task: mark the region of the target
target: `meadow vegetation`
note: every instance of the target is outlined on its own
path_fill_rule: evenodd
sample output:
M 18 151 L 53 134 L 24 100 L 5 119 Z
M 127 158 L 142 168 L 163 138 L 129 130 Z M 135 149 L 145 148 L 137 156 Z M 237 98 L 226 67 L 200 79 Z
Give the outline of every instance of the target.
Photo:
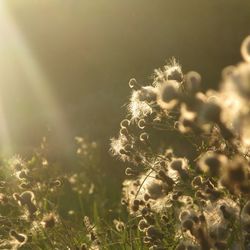
M 34 150 L 32 157 L 26 159 L 21 156 L 14 156 L 9 159 L 2 159 L 0 166 L 0 249 L 56 249 L 60 250 L 137 249 L 164 250 L 173 249 L 181 250 L 238 249 L 250 249 L 250 153 L 250 35 L 242 42 L 241 51 L 243 61 L 233 66 L 229 66 L 222 70 L 222 76 L 217 90 L 202 90 L 202 77 L 195 71 L 184 73 L 176 59 L 169 60 L 165 66 L 154 71 L 151 84 L 143 85 L 133 78 L 128 82 L 132 92 L 127 105 L 127 113 L 121 122 L 118 135 L 111 139 L 110 153 L 124 164 L 126 178 L 121 185 L 121 190 L 113 185 L 113 180 L 103 174 L 102 162 L 97 143 L 87 141 L 81 137 L 76 138 L 77 149 L 74 164 L 67 169 L 50 157 L 49 146 L 45 137 L 39 148 Z

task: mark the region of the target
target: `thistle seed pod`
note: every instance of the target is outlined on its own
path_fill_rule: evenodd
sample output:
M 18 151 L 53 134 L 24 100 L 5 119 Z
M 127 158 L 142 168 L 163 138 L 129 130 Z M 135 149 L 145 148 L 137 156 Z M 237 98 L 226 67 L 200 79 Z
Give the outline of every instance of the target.
M 137 171 L 133 169 L 128 167 L 127 169 L 126 167 L 125 174 L 128 176 L 134 176 L 138 174 L 138 171 Z
M 145 142 L 147 142 L 149 138 L 149 137 L 148 133 L 144 132 L 145 133 L 141 133 L 140 136 L 140 141 Z
M 149 226 L 145 219 L 141 219 L 143 220 L 140 220 L 138 224 L 138 228 L 140 231 L 144 231 L 145 229 L 149 227 Z
M 250 36 L 247 36 L 243 41 L 241 47 L 241 53 L 244 60 L 249 63 L 250 61 Z
M 193 187 L 197 188 L 202 186 L 202 177 L 200 176 L 195 176 L 197 177 L 193 177 L 195 178 L 193 179 L 191 184 L 192 184 Z
M 139 84 L 135 78 L 131 78 L 133 79 L 130 79 L 129 83 L 128 83 L 130 88 L 134 90 L 137 90 L 141 89 L 142 86 Z
M 140 119 L 138 122 L 138 126 L 140 129 L 144 129 L 146 126 L 146 121 L 144 119 Z
M 130 121 L 127 119 L 125 119 L 121 121 L 120 126 L 122 128 L 127 128 L 128 129 L 130 125 Z
M 125 230 L 125 226 L 124 222 L 123 222 L 119 220 L 114 219 L 113 222 L 117 231 L 120 232 L 124 231 Z
M 27 242 L 27 236 L 23 234 L 18 233 L 14 230 L 11 230 L 9 233 L 11 238 L 12 238 L 23 244 Z

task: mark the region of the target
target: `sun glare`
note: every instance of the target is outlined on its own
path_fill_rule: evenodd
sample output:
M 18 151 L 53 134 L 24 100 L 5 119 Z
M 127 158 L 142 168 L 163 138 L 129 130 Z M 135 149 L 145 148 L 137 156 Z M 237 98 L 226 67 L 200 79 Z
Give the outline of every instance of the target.
M 67 126 L 57 101 L 48 85 L 50 82 L 40 66 L 20 29 L 12 16 L 6 1 L 0 1 L 0 30 L 1 34 L 0 45 L 1 63 L 0 67 L 1 91 L 2 94 L 9 88 L 7 80 L 12 77 L 10 74 L 15 74 L 16 67 L 15 62 L 20 67 L 21 64 L 21 71 L 26 75 L 28 86 L 37 102 L 44 109 L 38 111 L 45 115 L 48 122 L 52 127 L 56 129 L 60 139 L 59 143 L 66 143 L 69 139 Z M 11 153 L 11 138 L 5 111 L 6 105 L 0 95 L 0 141 L 0 151 L 3 152 L 8 148 L 8 152 Z M 14 56 L 14 61 L 9 62 L 9 55 Z

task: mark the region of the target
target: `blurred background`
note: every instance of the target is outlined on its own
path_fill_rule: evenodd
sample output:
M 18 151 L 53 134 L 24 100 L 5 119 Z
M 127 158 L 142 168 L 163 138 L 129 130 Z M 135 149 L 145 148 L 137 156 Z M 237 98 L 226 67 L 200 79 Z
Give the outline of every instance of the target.
M 239 50 L 242 39 L 250 33 L 250 0 L 197 0 L 181 1 L 159 0 L 155 1 L 147 0 L 95 0 L 1 0 L 0 7 L 0 152 L 7 154 L 20 153 L 25 154 L 40 143 L 42 136 L 49 136 L 55 154 L 61 157 L 70 157 L 74 150 L 74 137 L 80 135 L 99 142 L 103 156 L 103 164 L 113 169 L 117 163 L 112 161 L 108 153 L 109 138 L 116 135 L 120 121 L 125 114 L 125 107 L 130 91 L 127 84 L 130 78 L 134 77 L 143 84 L 150 83 L 153 70 L 164 65 L 167 59 L 175 56 L 182 66 L 184 71 L 195 70 L 202 74 L 204 88 L 216 88 L 220 80 L 221 69 L 225 66 L 236 63 L 241 59 Z

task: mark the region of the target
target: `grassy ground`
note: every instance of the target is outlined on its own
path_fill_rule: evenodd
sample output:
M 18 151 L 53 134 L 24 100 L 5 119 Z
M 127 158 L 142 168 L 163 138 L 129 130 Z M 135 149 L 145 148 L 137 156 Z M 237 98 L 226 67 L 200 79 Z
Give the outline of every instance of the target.
M 99 246 L 93 246 L 93 237 L 97 237 L 103 249 L 129 249 L 140 244 L 141 238 L 137 230 L 132 230 L 130 223 L 134 223 L 129 221 L 129 225 L 125 225 L 121 224 L 121 229 L 116 230 L 113 220 L 127 220 L 128 216 L 127 212 L 119 206 L 121 189 L 116 180 L 109 179 L 102 172 L 99 156 L 98 146 L 93 143 L 88 143 L 78 137 L 78 150 L 71 166 L 64 167 L 56 162 L 51 161 L 47 154 L 46 141 L 43 142 L 41 148 L 35 151 L 31 158 L 25 160 L 20 156 L 15 156 L 10 159 L 2 159 L 0 171 L 0 249 L 12 249 L 16 248 L 27 249 L 84 249 L 84 242 L 89 248 L 92 243 L 92 248 L 98 248 Z M 91 229 L 84 224 L 84 218 L 89 218 L 91 225 Z M 20 234 L 21 239 L 14 233 Z

